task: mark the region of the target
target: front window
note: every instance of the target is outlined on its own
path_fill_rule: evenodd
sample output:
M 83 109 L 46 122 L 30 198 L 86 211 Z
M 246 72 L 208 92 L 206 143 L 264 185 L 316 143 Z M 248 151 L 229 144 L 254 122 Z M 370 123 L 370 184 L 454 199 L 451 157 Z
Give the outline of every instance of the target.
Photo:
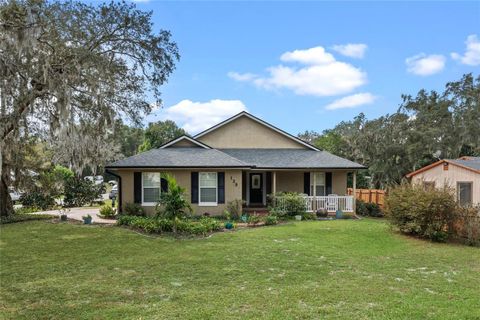
M 200 172 L 199 175 L 199 204 L 204 205 L 217 205 L 217 172 Z
M 473 196 L 472 190 L 473 192 L 472 182 L 458 182 L 457 185 L 457 199 L 460 205 L 463 206 L 468 206 L 472 205 L 472 194 Z
M 160 200 L 161 180 L 160 173 L 156 172 L 142 172 L 142 200 L 143 204 L 156 204 Z
M 323 172 L 312 172 L 310 178 L 310 195 L 315 196 L 325 196 L 325 173 Z M 316 194 L 314 194 L 315 192 L 314 187 L 314 183 L 316 183 Z

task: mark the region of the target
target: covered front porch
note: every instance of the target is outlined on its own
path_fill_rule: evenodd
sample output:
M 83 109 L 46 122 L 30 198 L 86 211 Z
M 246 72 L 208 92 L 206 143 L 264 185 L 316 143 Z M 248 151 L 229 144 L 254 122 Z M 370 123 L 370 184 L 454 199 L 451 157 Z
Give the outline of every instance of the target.
M 331 213 L 341 210 L 344 212 L 355 212 L 355 201 L 354 197 L 347 194 L 347 186 L 348 174 L 352 172 L 353 178 L 353 187 L 355 190 L 356 178 L 356 171 L 329 169 L 331 170 L 313 170 L 305 169 L 303 170 L 246 170 L 242 172 L 242 199 L 245 203 L 246 209 L 259 210 L 264 209 L 268 207 L 269 201 L 275 201 L 276 206 L 281 206 L 283 200 L 281 196 L 274 196 L 278 193 L 283 192 L 293 192 L 302 194 L 307 212 L 315 212 L 320 209 L 324 209 Z

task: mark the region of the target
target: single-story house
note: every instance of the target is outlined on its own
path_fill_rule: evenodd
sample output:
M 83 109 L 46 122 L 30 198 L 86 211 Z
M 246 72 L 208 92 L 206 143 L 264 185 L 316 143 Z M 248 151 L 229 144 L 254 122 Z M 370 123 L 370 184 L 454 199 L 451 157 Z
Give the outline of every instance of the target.
M 413 183 L 423 184 L 425 188 L 431 188 L 447 186 L 455 190 L 458 202 L 462 205 L 473 205 L 480 204 L 480 157 L 470 157 L 466 156 L 458 159 L 447 159 L 441 160 L 407 174 L 407 178 L 410 178 Z
M 308 211 L 314 211 L 321 208 L 334 212 L 339 209 L 345 212 L 354 212 L 355 200 L 353 196 L 347 195 L 347 174 L 352 172 L 355 187 L 356 171 L 366 167 L 324 151 L 246 112 L 242 112 L 192 137 L 184 135 L 157 148 L 111 163 L 106 167 L 107 171 L 117 176 L 119 180 L 119 211 L 128 203 L 137 203 L 144 207 L 147 213 L 152 213 L 162 191 L 166 190 L 166 183 L 162 182 L 160 174 L 164 172 L 171 173 L 182 187 L 186 188 L 187 195 L 196 214 L 210 213 L 214 215 L 223 213 L 228 203 L 234 200 L 243 200 L 246 208 L 267 209 L 267 195 L 279 192 L 303 192 Z

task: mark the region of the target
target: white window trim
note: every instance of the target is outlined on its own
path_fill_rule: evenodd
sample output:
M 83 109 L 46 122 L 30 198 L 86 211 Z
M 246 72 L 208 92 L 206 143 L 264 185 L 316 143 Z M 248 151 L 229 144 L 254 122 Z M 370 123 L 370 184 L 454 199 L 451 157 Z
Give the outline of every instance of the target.
M 327 193 L 326 186 L 326 173 L 324 172 L 320 172 L 316 171 L 318 172 L 310 172 L 310 190 L 312 194 L 312 196 L 317 196 L 313 194 L 316 192 L 314 185 L 314 175 L 320 173 L 324 175 L 324 184 L 322 185 L 317 182 L 317 186 L 323 186 L 324 190 L 324 195 L 322 196 L 326 196 L 326 191 Z
M 198 205 L 201 206 L 218 206 L 218 172 L 199 172 L 198 179 Z M 216 192 L 215 193 L 216 201 L 214 202 L 202 202 L 201 199 L 201 189 L 200 176 L 205 173 L 215 173 L 215 188 Z
M 144 184 L 143 186 L 144 180 L 144 173 L 158 173 L 160 176 L 159 194 L 161 194 L 161 174 L 160 172 L 142 172 L 142 176 L 141 183 L 142 181 L 141 188 L 141 198 L 142 202 L 141 205 L 144 206 L 150 207 L 158 205 L 157 204 L 157 202 L 144 202 Z

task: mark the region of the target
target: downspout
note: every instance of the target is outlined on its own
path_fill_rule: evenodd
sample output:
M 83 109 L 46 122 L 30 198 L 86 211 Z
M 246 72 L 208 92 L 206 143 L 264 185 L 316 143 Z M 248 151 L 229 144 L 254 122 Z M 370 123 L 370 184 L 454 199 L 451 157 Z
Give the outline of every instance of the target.
M 117 208 L 118 206 L 118 213 L 121 213 L 122 211 L 122 181 L 121 176 L 107 169 L 105 171 L 110 174 L 118 178 L 118 203 Z

